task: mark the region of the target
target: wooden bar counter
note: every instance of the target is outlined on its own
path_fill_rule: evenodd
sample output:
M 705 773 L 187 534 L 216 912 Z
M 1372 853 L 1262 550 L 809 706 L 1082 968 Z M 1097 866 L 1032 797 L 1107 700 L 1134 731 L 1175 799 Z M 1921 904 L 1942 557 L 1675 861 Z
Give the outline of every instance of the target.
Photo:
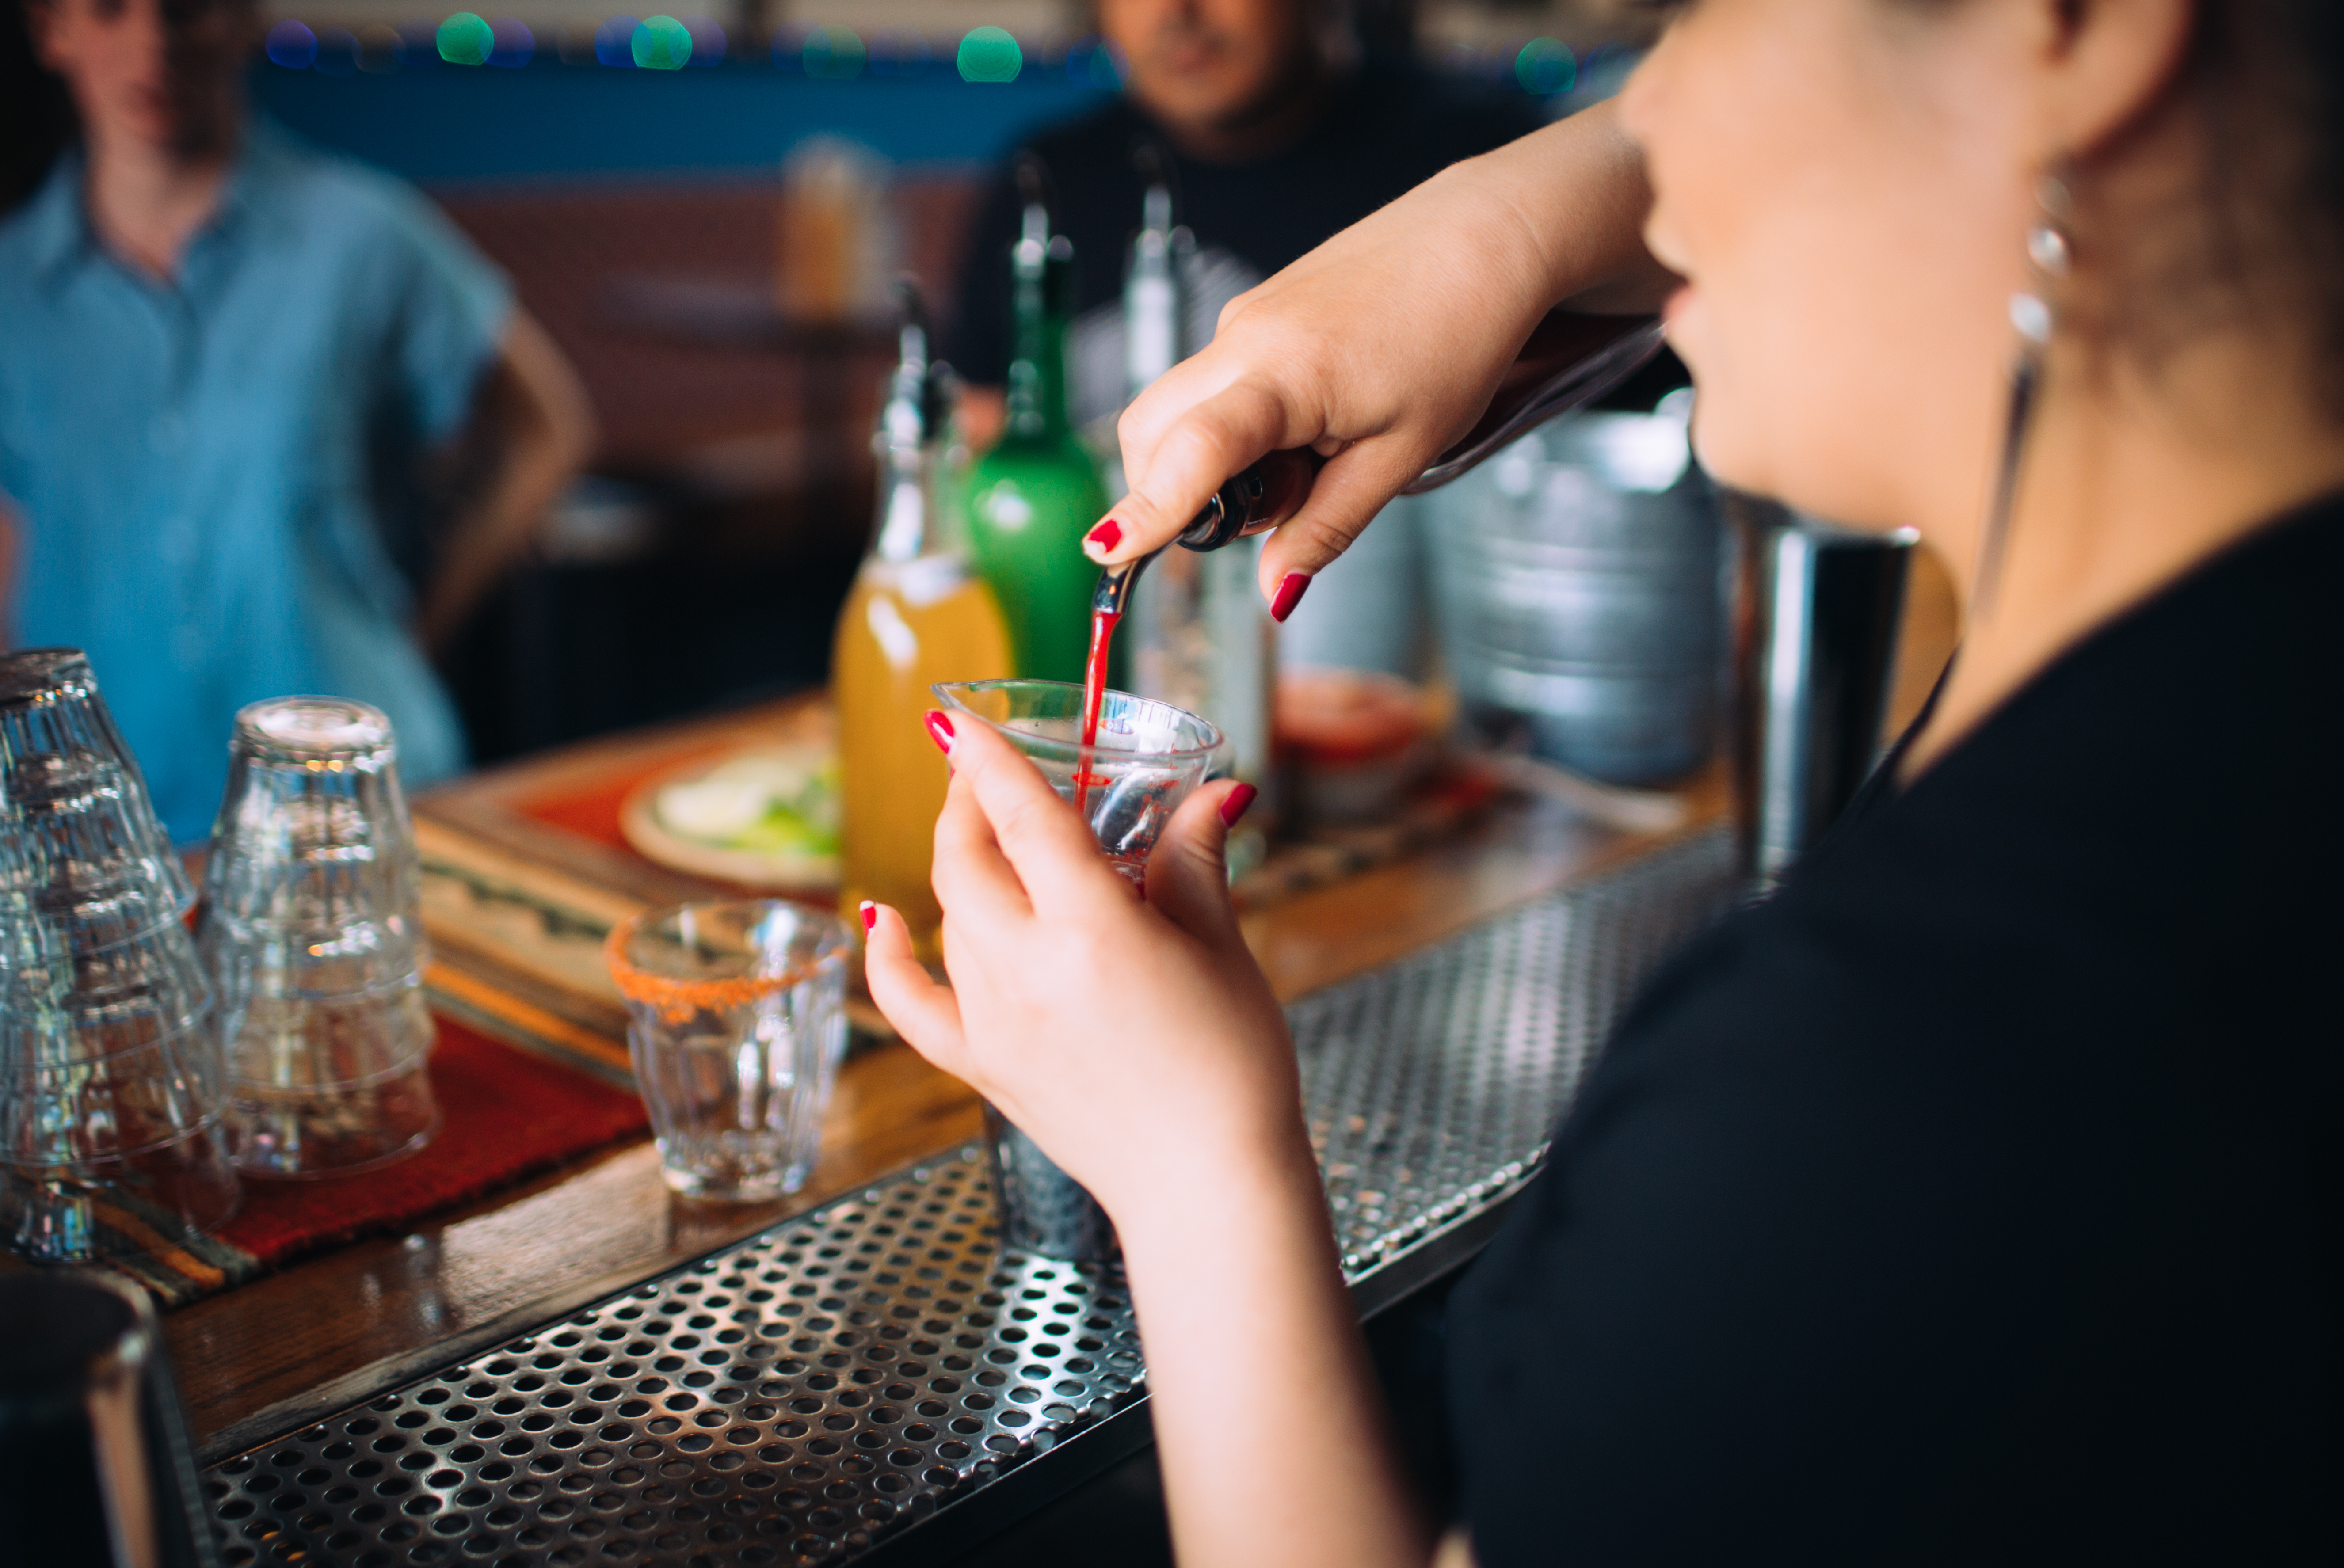
M 978 1136 L 982 1119 L 974 1094 L 892 1038 L 865 1002 L 856 1021 L 880 1038 L 848 1059 L 828 1116 L 821 1160 L 806 1189 L 783 1202 L 712 1206 L 675 1199 L 661 1181 L 655 1148 L 642 1137 L 392 1234 L 348 1244 L 168 1314 L 165 1326 L 197 1442 L 207 1462 L 396 1385 Z M 819 731 L 828 721 L 820 699 L 799 699 L 585 744 L 471 778 L 418 798 L 416 827 L 427 865 L 427 924 L 441 957 L 429 977 L 439 1005 L 511 1037 L 552 1043 L 577 1064 L 611 1077 L 623 1061 L 623 1018 L 615 996 L 580 1000 L 584 980 L 601 983 L 598 940 L 550 947 L 537 937 L 558 922 L 518 905 L 455 911 L 464 919 L 433 919 L 428 873 L 436 857 L 456 863 L 459 879 L 541 887 L 603 925 L 641 907 L 740 891 L 671 871 L 530 809 L 532 801 L 613 799 L 628 784 L 775 735 Z M 1282 999 L 1291 1001 L 1635 856 L 1722 814 L 1727 794 L 1719 768 L 1680 797 L 1676 824 L 1572 804 L 1548 793 L 1502 793 L 1457 832 L 1341 879 L 1264 902 L 1243 917 L 1247 936 Z M 1956 642 L 1956 610 L 1942 568 L 1925 551 L 1910 589 L 1889 723 L 1901 727 L 1918 709 Z
M 872 1042 L 846 1062 L 828 1116 L 821 1160 L 806 1189 L 781 1202 L 745 1206 L 699 1205 L 670 1195 L 644 1137 L 392 1234 L 342 1246 L 168 1314 L 165 1326 L 197 1441 L 207 1462 L 388 1389 L 976 1137 L 982 1124 L 975 1097 L 891 1037 L 865 1003 L 856 1019 Z M 427 869 L 426 917 L 440 960 L 429 976 L 437 1004 L 494 1032 L 544 1046 L 609 1078 L 623 1071 L 623 1018 L 615 996 L 583 996 L 603 980 L 597 938 L 545 940 L 561 905 L 591 927 L 654 904 L 739 894 L 740 889 L 662 869 L 541 804 L 560 799 L 610 818 L 629 784 L 779 735 L 817 736 L 828 724 L 822 701 L 803 698 L 568 747 L 418 797 L 415 819 Z M 1244 916 L 1246 934 L 1281 998 L 1288 1001 L 1385 963 L 1565 885 L 1598 875 L 1720 815 L 1727 799 L 1721 768 L 1678 798 L 1674 823 L 1533 792 L 1501 793 L 1459 829 L 1379 865 L 1261 903 Z M 1910 588 L 1889 723 L 1899 727 L 1917 711 L 1956 641 L 1955 607 L 1942 568 L 1925 551 Z M 433 911 L 434 864 L 484 901 Z
M 662 1184 L 655 1148 L 643 1138 L 391 1235 L 347 1245 L 170 1313 L 166 1327 L 197 1442 L 207 1461 L 276 1434 L 786 1218 L 980 1133 L 979 1104 L 965 1085 L 931 1068 L 901 1042 L 884 1038 L 855 1053 L 842 1070 L 816 1172 L 805 1189 L 779 1203 L 722 1207 L 682 1200 Z M 1610 828 L 1546 796 L 1502 795 L 1460 833 L 1401 859 L 1276 900 L 1245 916 L 1246 932 L 1282 998 L 1291 999 L 1434 941 L 1484 917 L 1651 847 L 1657 836 Z M 801 701 L 590 744 L 472 779 L 417 801 L 418 835 L 428 863 L 456 842 L 562 885 L 580 901 L 607 899 L 606 920 L 628 907 L 739 891 L 671 872 L 528 816 L 520 803 L 593 790 L 821 719 Z M 435 998 L 471 1002 L 611 1061 L 624 1049 L 618 1011 L 559 1006 L 555 988 L 499 952 L 470 953 L 435 923 Z M 1721 798 L 1713 780 L 1684 815 L 1710 814 Z

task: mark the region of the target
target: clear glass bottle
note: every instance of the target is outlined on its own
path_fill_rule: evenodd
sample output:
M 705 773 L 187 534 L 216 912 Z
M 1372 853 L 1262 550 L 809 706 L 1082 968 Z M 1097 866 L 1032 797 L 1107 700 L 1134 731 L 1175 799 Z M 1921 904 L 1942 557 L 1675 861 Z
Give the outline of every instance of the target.
M 850 911 L 867 897 L 900 910 L 924 960 L 937 961 L 941 914 L 929 884 L 933 828 L 944 803 L 950 774 L 923 729 L 923 714 L 935 704 L 931 683 L 1005 677 L 1015 673 L 1007 627 L 995 595 L 941 524 L 938 503 L 949 403 L 949 370 L 931 363 L 916 299 L 908 290 L 901 354 L 874 440 L 881 468 L 874 541 L 840 615 L 834 647 L 833 690 L 837 713 L 842 783 L 842 910 Z
M 1231 865 L 1239 872 L 1260 858 L 1264 834 L 1276 819 L 1271 753 L 1276 631 L 1256 583 L 1260 541 L 1256 537 L 1209 552 L 1167 550 L 1132 590 L 1131 665 L 1137 692 L 1202 715 L 1221 730 L 1229 745 L 1228 771 L 1264 791 L 1231 847 Z M 1187 271 L 1194 248 L 1188 230 L 1174 226 L 1171 192 L 1159 179 L 1145 192 L 1142 226 L 1132 242 L 1124 297 L 1127 396 L 1135 398 L 1187 355 Z
M 1008 375 L 1006 422 L 999 442 L 972 464 L 965 486 L 971 548 L 1008 622 L 1018 675 L 1077 682 L 1083 679 L 1089 633 L 1089 607 L 1097 571 L 1081 551 L 1082 537 L 1106 512 L 1109 501 L 1096 462 L 1071 425 L 1067 410 L 1065 344 L 1074 302 L 1074 255 L 1070 240 L 1049 235 L 1046 207 L 1030 199 L 1012 257 L 1015 350 Z

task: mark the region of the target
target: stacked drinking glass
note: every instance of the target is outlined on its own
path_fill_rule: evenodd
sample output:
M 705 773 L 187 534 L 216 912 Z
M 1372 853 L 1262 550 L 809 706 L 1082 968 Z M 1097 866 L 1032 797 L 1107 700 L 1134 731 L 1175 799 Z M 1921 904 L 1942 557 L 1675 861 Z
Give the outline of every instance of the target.
M 422 991 L 419 871 L 389 719 L 367 704 L 331 697 L 287 697 L 252 704 L 237 715 L 229 782 L 215 827 L 197 939 L 218 994 L 242 1166 L 248 1172 L 288 1178 L 342 1174 L 392 1160 L 428 1143 L 440 1120 L 427 1067 L 434 1032 Z
M 0 1176 L 5 1182 L 5 1237 L 20 1254 L 56 1260 L 146 1250 L 217 1227 L 235 1210 L 238 1192 L 224 1118 L 227 1088 L 205 972 L 183 920 L 193 895 L 82 653 L 71 649 L 32 649 L 0 657 Z

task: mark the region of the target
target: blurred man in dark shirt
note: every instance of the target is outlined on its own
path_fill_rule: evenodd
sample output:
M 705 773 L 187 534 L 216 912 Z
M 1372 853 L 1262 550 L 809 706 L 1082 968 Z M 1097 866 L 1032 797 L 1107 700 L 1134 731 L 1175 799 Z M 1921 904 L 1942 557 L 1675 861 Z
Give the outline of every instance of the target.
M 1068 347 L 1070 399 L 1077 425 L 1112 418 L 1125 399 L 1120 300 L 1127 243 L 1139 224 L 1146 180 L 1134 161 L 1142 143 L 1154 143 L 1176 200 L 1176 218 L 1194 233 L 1197 249 L 1191 280 L 1190 345 L 1204 342 L 1225 302 L 1452 162 L 1487 151 L 1545 123 L 1541 104 L 1524 96 L 1437 76 L 1408 58 L 1364 55 L 1340 0 L 1097 0 L 1100 29 L 1130 63 L 1125 96 L 1096 112 L 1036 135 L 1026 146 L 1046 167 L 1054 229 L 1074 240 L 1080 278 L 1079 314 Z M 1021 216 L 1013 160 L 996 174 L 978 211 L 962 268 L 945 355 L 976 390 L 967 408 L 972 433 L 982 441 L 995 426 L 1008 355 L 1008 255 Z

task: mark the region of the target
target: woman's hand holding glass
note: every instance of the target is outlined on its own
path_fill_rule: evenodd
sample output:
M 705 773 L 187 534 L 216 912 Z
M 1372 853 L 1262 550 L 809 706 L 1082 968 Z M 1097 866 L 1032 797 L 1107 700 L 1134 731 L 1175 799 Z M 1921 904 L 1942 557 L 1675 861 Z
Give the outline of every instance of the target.
M 1243 786 L 1225 780 L 1193 793 L 1174 814 L 1148 859 L 1145 902 L 1111 866 L 1079 814 L 1007 741 L 968 722 L 949 740 L 955 778 L 936 829 L 935 867 L 950 987 L 935 982 L 913 957 L 908 931 L 894 910 L 873 908 L 866 968 L 874 999 L 922 1055 L 970 1083 L 1099 1201 L 1116 1223 L 1146 1349 L 1153 1418 L 1180 1560 L 1238 1568 L 1421 1568 L 1431 1543 L 1410 1502 L 1340 1270 L 1301 1109 L 1297 1067 L 1281 1009 L 1244 942 L 1230 904 L 1223 859 L 1228 818 L 1241 813 Z M 1228 1441 L 1227 1411 L 1247 1408 L 1245 1442 Z
M 1173 815 L 1149 862 L 1145 903 L 1112 868 L 1080 817 L 1008 744 L 979 723 L 963 723 L 951 744 L 955 778 L 935 833 L 935 885 L 945 910 L 944 942 L 950 986 L 936 984 L 913 957 L 906 929 L 893 910 L 875 910 L 867 969 L 873 998 L 922 1055 L 971 1084 L 1102 1202 L 1129 1247 L 1144 1247 L 1156 1226 L 1248 1201 L 1267 1171 L 1299 1163 L 1316 1176 L 1300 1114 L 1297 1072 L 1282 1012 L 1237 926 L 1222 858 L 1228 812 L 1244 786 L 1225 780 L 1197 792 Z

